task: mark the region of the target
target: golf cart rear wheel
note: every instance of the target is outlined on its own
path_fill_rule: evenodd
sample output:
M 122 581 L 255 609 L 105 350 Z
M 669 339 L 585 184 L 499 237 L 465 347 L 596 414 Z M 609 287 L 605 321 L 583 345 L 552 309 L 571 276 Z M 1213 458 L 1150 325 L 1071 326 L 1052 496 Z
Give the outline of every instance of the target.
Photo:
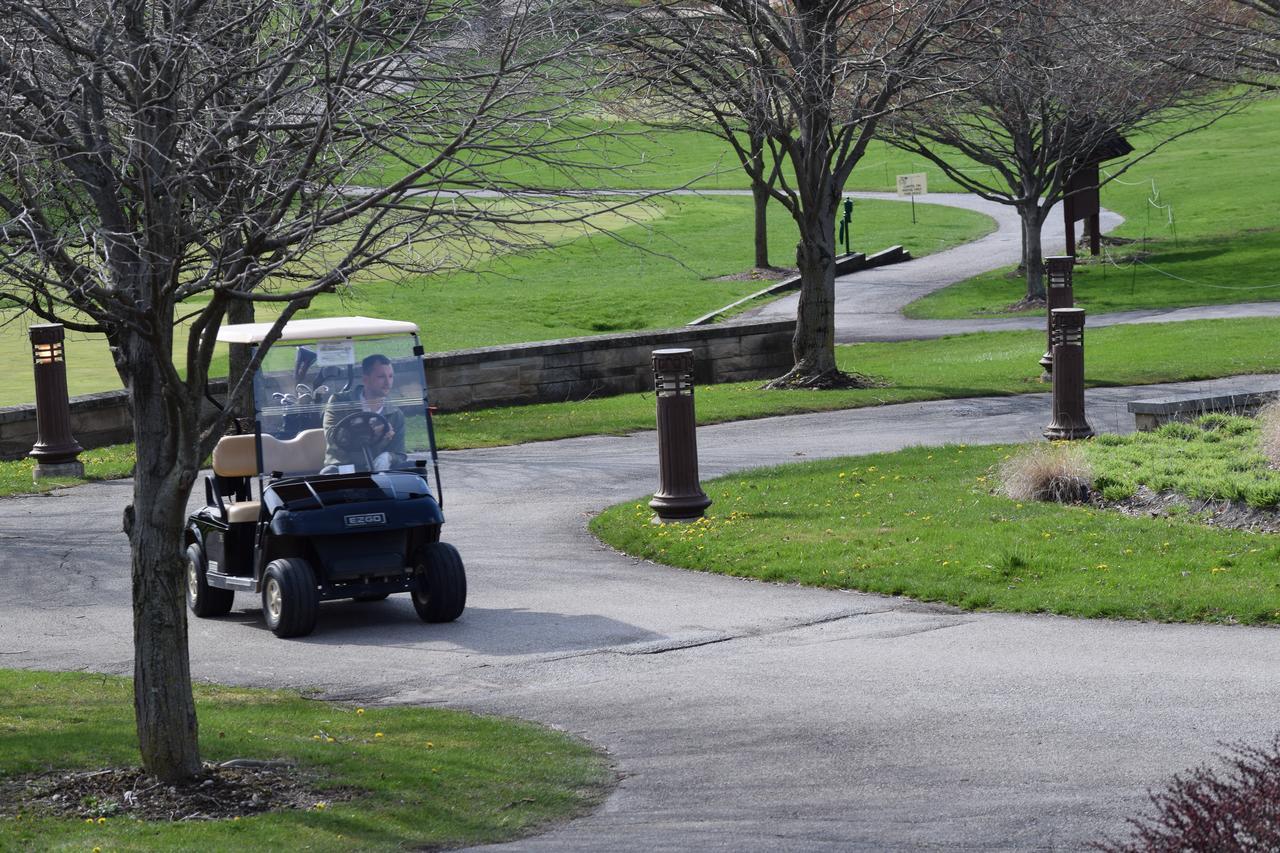
M 280 638 L 305 636 L 313 631 L 318 617 L 319 595 L 313 569 L 304 558 L 283 558 L 272 561 L 267 567 L 263 580 L 262 593 L 263 611 L 267 626 Z
M 189 609 L 197 616 L 204 618 L 225 615 L 231 610 L 234 598 L 234 591 L 210 587 L 207 581 L 207 563 L 203 549 L 198 543 L 192 543 L 186 550 L 186 598 Z
M 411 595 L 414 606 L 421 619 L 430 623 L 449 622 L 458 618 L 464 610 L 466 601 L 466 582 L 464 566 L 458 551 L 451 545 L 441 542 L 433 542 L 425 545 L 417 551 L 415 582 Z

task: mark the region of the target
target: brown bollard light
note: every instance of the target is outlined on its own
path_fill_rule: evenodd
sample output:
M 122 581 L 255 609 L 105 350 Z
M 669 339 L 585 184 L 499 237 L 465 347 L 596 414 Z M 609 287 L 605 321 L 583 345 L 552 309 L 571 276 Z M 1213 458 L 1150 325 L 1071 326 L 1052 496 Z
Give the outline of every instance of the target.
M 1046 318 L 1047 348 L 1039 363 L 1043 369 L 1042 380 L 1049 380 L 1053 368 L 1052 341 L 1052 313 L 1055 309 L 1074 307 L 1073 286 L 1073 276 L 1074 258 L 1068 255 L 1045 258 L 1047 280 L 1046 285 Z
M 32 475 L 37 480 L 44 477 L 84 477 L 83 463 L 76 459 L 82 448 L 71 434 L 68 392 L 64 351 L 64 327 L 60 324 L 32 325 L 29 330 L 34 363 L 37 429 L 37 441 L 28 455 L 37 461 Z
M 664 349 L 651 352 L 655 383 L 660 479 L 660 487 L 649 505 L 656 513 L 652 523 L 691 521 L 701 517 L 711 501 L 702 490 L 699 483 L 693 389 L 693 354 L 691 349 Z
M 1043 429 L 1044 436 L 1051 440 L 1064 440 L 1088 438 L 1094 434 L 1085 417 L 1084 356 L 1083 343 L 1085 319 L 1085 309 L 1073 308 L 1058 308 L 1051 313 L 1051 339 L 1054 362 L 1051 423 Z

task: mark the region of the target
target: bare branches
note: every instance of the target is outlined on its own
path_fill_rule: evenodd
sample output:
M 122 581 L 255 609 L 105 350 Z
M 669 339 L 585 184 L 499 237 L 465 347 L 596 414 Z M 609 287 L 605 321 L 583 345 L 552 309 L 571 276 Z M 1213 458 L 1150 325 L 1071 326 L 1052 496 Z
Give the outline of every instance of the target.
M 1173 4 L 1160 0 L 1064 0 L 1060 2 L 1024 2 L 1011 5 L 1000 29 L 973 32 L 982 60 L 956 68 L 960 85 L 950 93 L 897 113 L 888 123 L 893 143 L 930 160 L 962 187 L 987 199 L 1016 206 L 1024 221 L 1024 263 L 1027 269 L 1029 298 L 1041 295 L 1039 228 L 1051 207 L 1062 199 L 1074 174 L 1120 135 L 1148 133 L 1154 141 L 1112 172 L 1113 177 L 1170 140 L 1212 122 L 1238 104 L 1237 96 L 1205 81 L 1228 74 L 1234 60 L 1208 49 L 1221 35 L 1205 18 L 1191 26 L 1185 12 L 1195 4 L 1202 13 L 1221 5 L 1217 0 L 1188 0 Z
M 511 7 L 456 0 L 367 0 L 360 2 L 225 0 L 73 3 L 68 0 L 0 0 L 0 295 L 45 317 L 65 316 L 84 329 L 147 332 L 170 322 L 175 304 L 213 294 L 288 302 L 341 286 L 364 269 L 423 271 L 450 265 L 449 253 L 399 251 L 414 245 L 459 246 L 493 236 L 485 223 L 519 218 L 514 206 L 493 198 L 472 204 L 428 195 L 441 189 L 483 189 L 500 197 L 521 188 L 508 177 L 512 163 L 538 162 L 551 169 L 566 162 L 582 139 L 558 133 L 573 97 L 592 84 L 593 56 L 581 50 L 591 19 L 532 2 Z M 554 220 L 560 200 L 549 196 L 522 197 L 521 212 Z
M 708 130 L 726 139 L 756 188 L 784 206 L 801 232 L 796 258 L 802 277 L 800 314 L 795 345 L 796 375 L 808 385 L 813 377 L 835 375 L 833 334 L 834 220 L 844 184 L 883 119 L 907 103 L 919 101 L 952 88 L 953 68 L 969 59 L 963 33 L 991 26 L 990 10 L 1000 4 L 971 0 L 655 0 L 615 19 L 611 36 L 632 83 L 629 94 L 651 117 Z

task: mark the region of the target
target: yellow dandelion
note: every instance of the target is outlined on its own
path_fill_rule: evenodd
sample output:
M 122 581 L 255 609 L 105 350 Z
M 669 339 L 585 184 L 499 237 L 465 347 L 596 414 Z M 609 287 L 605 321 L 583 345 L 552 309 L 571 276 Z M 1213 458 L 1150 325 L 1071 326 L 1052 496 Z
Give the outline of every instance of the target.
M 355 713 L 358 715 L 364 715 L 365 711 L 365 709 L 361 708 L 357 708 Z
M 107 823 L 107 819 L 104 817 L 100 817 L 96 820 L 99 825 L 103 825 Z
M 381 732 L 376 732 L 374 736 L 376 740 L 377 739 L 380 739 L 384 737 L 384 734 Z

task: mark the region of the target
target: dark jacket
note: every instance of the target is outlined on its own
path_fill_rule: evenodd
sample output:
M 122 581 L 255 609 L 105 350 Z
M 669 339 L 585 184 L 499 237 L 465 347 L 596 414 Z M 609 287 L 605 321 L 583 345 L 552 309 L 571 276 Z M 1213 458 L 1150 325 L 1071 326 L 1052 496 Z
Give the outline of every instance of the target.
M 354 464 L 358 470 L 366 469 L 374 457 L 388 451 L 398 454 L 402 460 L 405 456 L 405 441 L 406 423 L 404 414 L 399 407 L 386 402 L 381 413 L 387 420 L 395 434 L 390 440 L 373 441 L 367 448 L 369 456 L 367 460 L 361 451 L 338 448 L 334 445 L 332 435 L 333 426 L 349 415 L 362 411 L 363 389 L 362 384 L 348 392 L 336 394 L 326 404 L 323 419 L 327 446 L 325 460 L 325 465 Z

